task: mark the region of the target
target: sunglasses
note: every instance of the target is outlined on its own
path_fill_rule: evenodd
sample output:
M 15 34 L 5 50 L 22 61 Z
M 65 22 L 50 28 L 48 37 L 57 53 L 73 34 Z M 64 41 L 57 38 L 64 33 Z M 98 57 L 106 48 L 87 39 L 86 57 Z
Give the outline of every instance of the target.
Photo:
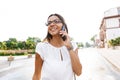
M 62 23 L 61 20 L 55 20 L 51 21 L 48 21 L 46 24 L 46 26 L 48 26 L 52 23 L 59 24 L 57 23 Z

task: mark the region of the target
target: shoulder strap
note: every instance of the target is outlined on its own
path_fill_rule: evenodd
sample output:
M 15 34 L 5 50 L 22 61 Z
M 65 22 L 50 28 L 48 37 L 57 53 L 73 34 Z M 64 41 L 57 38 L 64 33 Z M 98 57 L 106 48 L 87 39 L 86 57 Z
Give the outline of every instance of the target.
M 76 77 L 74 72 L 74 80 L 76 80 Z

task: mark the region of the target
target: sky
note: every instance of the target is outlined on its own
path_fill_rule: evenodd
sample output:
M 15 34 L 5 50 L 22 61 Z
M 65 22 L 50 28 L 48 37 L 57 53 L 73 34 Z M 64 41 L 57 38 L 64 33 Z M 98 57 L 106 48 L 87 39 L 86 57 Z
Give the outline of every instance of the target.
M 68 26 L 69 34 L 73 39 L 74 41 L 79 42 L 83 42 L 90 41 L 91 37 L 99 33 L 99 29 L 102 19 L 104 16 L 104 12 L 112 8 L 119 7 L 120 5 L 120 0 L 0 0 L 0 41 L 8 40 L 10 38 L 15 38 L 18 40 L 25 40 L 29 37 L 38 37 L 43 40 L 47 33 L 47 26 L 45 26 L 46 20 L 47 22 L 47 18 L 50 14 L 57 13 L 63 16 Z

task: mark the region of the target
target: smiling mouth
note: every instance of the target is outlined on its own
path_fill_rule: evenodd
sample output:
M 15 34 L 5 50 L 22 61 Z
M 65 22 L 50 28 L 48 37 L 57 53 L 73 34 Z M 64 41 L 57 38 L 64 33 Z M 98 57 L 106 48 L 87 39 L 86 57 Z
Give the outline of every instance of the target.
M 58 29 L 55 27 L 53 27 L 49 30 L 54 31 Z

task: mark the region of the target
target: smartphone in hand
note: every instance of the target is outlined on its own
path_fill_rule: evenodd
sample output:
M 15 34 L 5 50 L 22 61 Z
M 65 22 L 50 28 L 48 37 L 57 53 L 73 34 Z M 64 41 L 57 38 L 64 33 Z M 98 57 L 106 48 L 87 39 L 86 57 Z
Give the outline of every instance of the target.
M 64 35 L 63 37 L 61 34 L 61 37 L 63 40 L 64 41 L 68 38 Z M 65 31 L 65 25 L 64 27 L 63 25 L 61 30 Z

